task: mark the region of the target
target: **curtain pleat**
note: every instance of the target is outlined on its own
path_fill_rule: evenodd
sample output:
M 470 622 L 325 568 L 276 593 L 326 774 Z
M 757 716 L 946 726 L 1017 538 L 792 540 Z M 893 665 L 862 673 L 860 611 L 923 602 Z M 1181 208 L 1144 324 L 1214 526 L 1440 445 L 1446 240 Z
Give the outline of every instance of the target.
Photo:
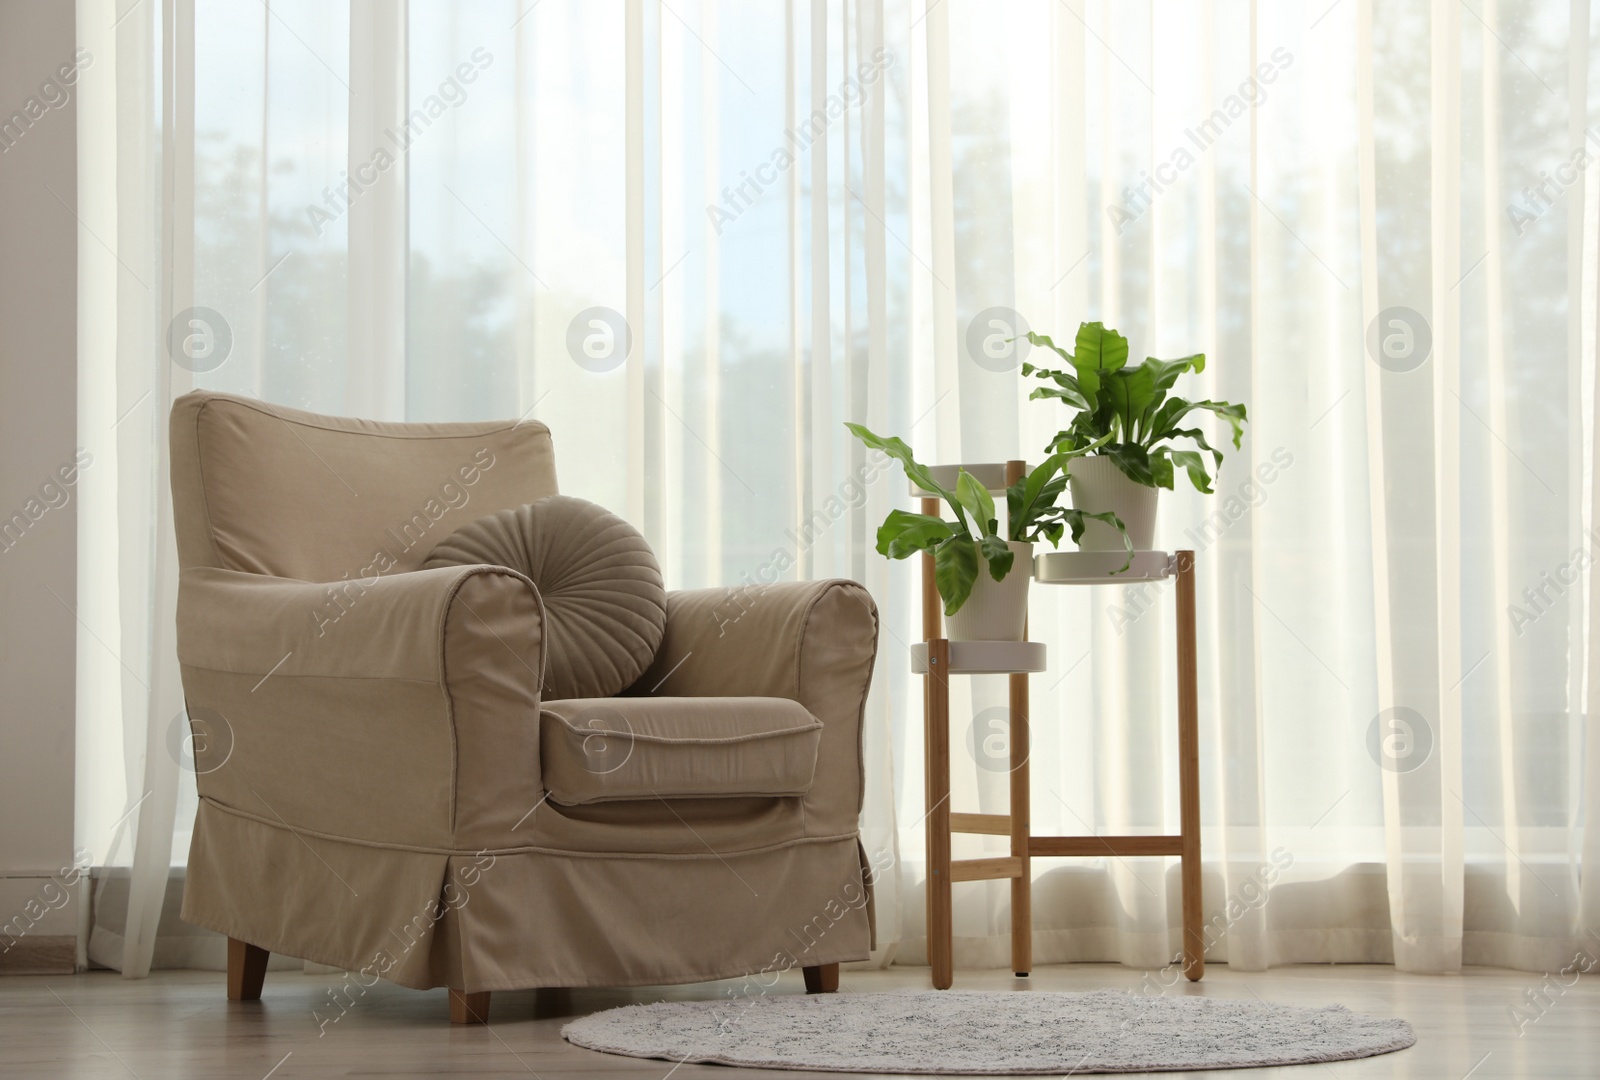
M 1484 179 L 1483 233 L 1485 245 L 1492 250 L 1505 242 L 1501 227 L 1503 202 L 1500 180 L 1500 50 L 1486 48 L 1482 53 L 1481 96 L 1481 160 Z M 1513 695 L 1512 629 L 1508 620 L 1496 621 L 1492 659 L 1498 721 L 1495 733 L 1499 761 L 1500 812 L 1508 825 L 1516 821 L 1518 812 Z M 1512 602 L 1511 577 L 1511 458 L 1505 454 L 1494 454 L 1487 475 L 1491 503 L 1494 605 L 1497 610 L 1509 610 Z M 1491 386 L 1505 386 L 1508 373 L 1504 343 L 1505 326 L 1504 283 L 1500 272 L 1485 275 L 1484 359 Z M 1507 430 L 1508 413 L 1506 396 L 1491 396 L 1488 422 L 1495 431 Z M 1499 20 L 1497 0 L 1487 0 L 1480 13 L 1485 35 L 1495 32 Z M 1507 865 L 1508 888 L 1520 893 L 1520 867 Z
M 698 302 L 698 312 L 681 296 L 673 305 L 688 326 L 698 326 L 701 345 L 695 406 L 706 443 L 698 459 L 703 476 L 702 505 L 723 506 L 740 482 L 727 477 L 719 463 L 724 453 L 723 412 L 725 405 L 737 408 L 737 397 L 729 399 L 719 377 L 723 365 L 738 354 L 730 351 L 725 361 L 722 337 L 720 298 L 723 292 L 721 251 L 709 220 L 687 208 L 688 203 L 710 205 L 718 198 L 715 181 L 723 167 L 720 113 L 724 96 L 720 68 L 705 55 L 699 57 L 700 184 L 690 198 L 686 187 L 683 242 L 699 250 L 702 263 L 698 290 L 684 294 Z M 726 529 L 723 524 L 707 522 L 695 528 L 693 509 L 669 498 L 668 503 L 677 503 L 677 532 L 683 536 L 693 528 L 699 539 L 694 548 L 700 584 L 722 584 Z M 712 0 L 701 0 L 698 13 L 709 53 L 724 47 L 718 5 Z M 685 158 L 693 151 L 685 137 Z
M 143 775 L 138 786 L 151 794 L 138 811 L 129 883 L 129 899 L 119 968 L 126 978 L 142 978 L 150 971 L 171 860 L 178 793 L 178 761 L 167 750 L 167 722 L 184 708 L 176 654 L 177 564 L 170 491 L 160 479 L 169 474 L 167 440 L 158 436 L 140 446 L 143 468 L 123 474 L 130 487 L 117 493 L 124 507 L 131 495 L 146 503 L 153 531 L 135 540 L 147 544 L 140 573 L 149 592 L 145 606 L 124 608 L 124 641 L 142 641 L 148 650 L 144 666 L 149 673 L 149 691 L 143 709 Z M 161 81 L 162 129 L 173 136 L 161 145 L 162 206 L 174 209 L 161 215 L 159 324 L 168 324 L 193 305 L 194 295 L 194 191 L 194 13 L 192 0 L 164 0 L 161 23 L 165 35 Z M 172 366 L 135 365 L 114 373 L 118 383 L 150 384 L 156 400 L 166 401 L 187 389 L 186 379 L 174 377 Z M 149 412 L 151 425 L 159 430 L 160 412 Z
M 650 113 L 649 56 L 651 44 L 647 36 L 647 14 L 656 8 L 647 0 L 627 0 L 625 19 L 626 130 L 625 135 L 626 227 L 626 323 L 631 341 L 624 368 L 627 377 L 626 444 L 627 509 L 630 520 L 643 523 L 649 510 L 648 477 L 652 460 L 658 470 L 660 448 L 652 445 L 645 417 L 654 403 L 646 403 L 648 380 L 647 341 L 650 308 L 646 282 L 651 269 L 659 269 L 659 258 L 652 266 L 647 217 L 651 184 L 646 168 Z
M 407 5 L 380 0 L 350 0 L 350 80 L 362 89 L 349 95 L 347 183 L 361 190 L 349 200 L 347 353 L 345 365 L 345 406 L 352 414 L 398 421 L 406 416 L 406 368 L 400 360 L 406 352 L 409 247 L 408 196 L 409 154 L 404 151 L 405 141 L 423 134 L 409 118 Z M 395 157 L 394 164 L 384 169 L 373 165 L 380 150 Z
M 96 149 L 79 163 L 83 204 L 99 214 L 94 261 L 110 257 L 116 269 L 81 280 L 81 307 L 115 332 L 115 344 L 94 335 L 80 345 L 80 419 L 84 443 L 102 466 L 83 473 L 80 572 L 80 634 L 94 659 L 80 671 L 79 736 L 110 736 L 123 768 L 113 771 L 101 760 L 84 760 L 81 775 L 107 786 L 79 804 L 79 836 L 103 870 L 95 887 L 97 911 L 114 882 L 118 891 L 117 918 L 95 922 L 86 944 L 86 959 L 141 978 L 151 967 L 168 879 L 179 794 L 179 759 L 168 750 L 172 724 L 182 713 L 182 694 L 175 652 L 176 556 L 168 489 L 164 403 L 190 386 L 186 370 L 152 361 L 152 342 L 168 348 L 173 324 L 180 342 L 193 323 L 174 318 L 194 305 L 194 14 L 191 0 L 169 0 L 141 11 L 87 3 L 78 10 L 85 47 L 109 60 L 84 86 L 84 139 Z M 173 137 L 153 144 L 147 136 L 153 122 Z M 108 716 L 122 721 L 107 731 Z M 120 807 L 110 792 L 121 788 Z
M 1586 590 L 1587 614 L 1584 637 L 1585 679 L 1584 711 L 1574 719 L 1570 750 L 1572 774 L 1580 781 L 1571 793 L 1566 831 L 1568 859 L 1572 873 L 1580 878 L 1578 900 L 1569 931 L 1586 950 L 1592 943 L 1600 945 L 1600 873 L 1581 874 L 1582 867 L 1600 866 L 1600 799 L 1593 794 L 1600 791 L 1600 710 L 1589 704 L 1600 691 L 1596 676 L 1600 671 L 1600 575 L 1590 573 Z M 1585 263 L 1589 276 L 1584 282 L 1587 330 L 1584 357 L 1589 394 L 1582 396 L 1589 415 L 1588 506 L 1581 549 L 1594 552 L 1594 508 L 1600 507 L 1600 409 L 1600 377 L 1596 377 L 1594 363 L 1597 348 L 1596 313 L 1600 311 L 1600 274 L 1594 271 L 1600 264 L 1600 229 L 1591 224 L 1587 239 L 1589 250 Z M 1595 178 L 1590 177 L 1588 200 L 1593 207 Z
M 1566 550 L 1581 551 L 1587 547 L 1586 522 L 1592 520 L 1592 506 L 1586 506 L 1584 462 L 1589 461 L 1593 414 L 1585 407 L 1586 369 L 1591 380 L 1594 368 L 1585 361 L 1595 355 L 1593 337 L 1584 328 L 1595 317 L 1586 295 L 1586 268 L 1594 275 L 1594 264 L 1587 259 L 1585 237 L 1597 212 L 1589 204 L 1590 182 L 1576 182 L 1567 190 L 1566 281 L 1571 297 L 1566 313 L 1566 395 L 1567 459 L 1573 463 L 1567 474 Z M 1583 742 L 1586 665 L 1580 661 L 1582 647 L 1575 647 L 1567 672 L 1563 716 L 1570 759 L 1563 779 L 1568 793 L 1560 813 L 1565 839 L 1558 847 L 1565 855 L 1565 866 L 1553 869 L 1564 904 L 1553 915 L 1582 945 L 1600 946 L 1600 936 L 1584 937 L 1579 931 L 1596 924 L 1581 921 L 1582 877 L 1577 838 L 1581 829 L 1585 789 L 1583 778 Z M 1570 0 L 1567 63 L 1567 145 L 1586 147 L 1591 84 L 1588 69 L 1591 0 Z M 1574 589 L 1566 613 L 1567 641 L 1583 643 L 1589 612 L 1582 589 Z M 1502 719 L 1503 731 L 1515 730 L 1510 722 Z M 1570 910 L 1565 909 L 1567 897 L 1577 898 Z M 1512 709 L 1502 706 L 1502 717 L 1513 714 Z
M 1459 280 L 1462 272 L 1461 223 L 1461 29 L 1459 4 L 1435 0 L 1431 14 L 1432 57 L 1430 70 L 1432 257 L 1431 271 L 1434 393 L 1437 426 L 1434 454 L 1437 527 L 1439 702 L 1439 749 L 1444 791 L 1437 793 L 1442 841 L 1438 864 L 1440 877 L 1437 951 L 1418 958 L 1424 970 L 1455 970 L 1461 962 L 1464 849 L 1462 828 L 1465 804 L 1455 791 L 1463 766 L 1462 686 L 1466 668 L 1462 638 L 1462 420 Z

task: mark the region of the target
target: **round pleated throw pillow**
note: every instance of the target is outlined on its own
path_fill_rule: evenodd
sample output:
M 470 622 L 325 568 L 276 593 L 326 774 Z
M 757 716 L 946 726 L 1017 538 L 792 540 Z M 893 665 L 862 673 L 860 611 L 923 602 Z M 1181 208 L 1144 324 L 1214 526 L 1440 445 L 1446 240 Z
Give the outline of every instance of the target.
M 541 696 L 548 700 L 614 696 L 640 677 L 653 660 L 666 628 L 666 596 L 660 568 L 646 540 L 631 524 L 602 507 L 578 498 L 556 495 L 513 509 L 501 510 L 464 526 L 439 543 L 424 560 L 424 567 L 486 564 L 506 566 L 526 574 L 535 584 L 543 601 L 545 617 L 545 684 Z

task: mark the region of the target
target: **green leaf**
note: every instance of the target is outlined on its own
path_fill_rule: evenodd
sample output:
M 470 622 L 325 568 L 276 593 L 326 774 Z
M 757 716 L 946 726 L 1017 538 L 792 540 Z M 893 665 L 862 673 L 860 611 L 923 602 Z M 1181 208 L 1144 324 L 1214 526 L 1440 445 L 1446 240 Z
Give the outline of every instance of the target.
M 1234 447 L 1240 449 L 1243 425 L 1247 418 L 1245 406 L 1231 403 L 1208 401 L 1192 402 L 1176 397 L 1168 400 L 1160 409 L 1151 423 L 1148 440 L 1151 444 L 1170 437 L 1176 432 L 1179 422 L 1190 413 L 1197 410 L 1209 411 L 1225 419 L 1232 427 Z
M 1104 446 L 1099 455 L 1109 457 L 1126 476 L 1138 483 L 1151 487 L 1158 486 L 1152 471 L 1149 454 L 1144 447 L 1133 443 L 1117 443 Z
M 1202 401 L 1195 404 L 1195 408 L 1210 411 L 1228 422 L 1232 430 L 1234 447 L 1238 450 L 1241 446 L 1243 426 L 1247 419 L 1246 409 L 1244 405 L 1224 402 Z
M 937 483 L 928 469 L 916 462 L 909 446 L 897 437 L 881 438 L 862 425 L 846 422 L 847 429 L 868 447 L 882 451 L 901 463 L 908 478 L 922 490 L 937 493 L 955 508 L 960 517 L 959 504 L 954 494 Z
M 1026 336 L 1032 345 L 1050 349 L 1056 353 L 1070 365 L 1074 362 L 1073 356 L 1064 349 L 1054 343 L 1049 336 L 1036 333 L 1029 331 Z M 1032 365 L 1024 364 L 1024 374 L 1029 374 L 1028 368 Z M 1055 375 L 1054 371 L 1046 374 Z
M 938 545 L 934 552 L 935 562 L 935 582 L 941 596 L 945 601 L 944 613 L 948 616 L 956 613 L 970 595 L 978 573 L 978 555 L 977 546 L 969 535 L 962 533 L 950 537 Z
M 1193 486 L 1202 493 L 1213 494 L 1209 474 L 1207 470 L 1204 457 L 1199 452 L 1183 450 L 1171 450 L 1170 455 L 1172 463 L 1183 466 L 1186 470 Z
M 896 509 L 891 511 L 877 533 L 877 549 L 879 553 L 893 559 L 903 559 L 920 552 L 930 551 L 955 531 L 954 525 L 938 518 Z
M 1142 366 L 1135 369 L 1121 369 L 1103 380 L 1103 395 L 1120 423 L 1124 442 L 1133 442 L 1139 438 L 1139 423 L 1158 396 L 1155 387 L 1155 376 L 1152 371 Z
M 1071 528 L 1072 539 L 1075 543 L 1080 542 L 1088 520 L 1097 520 L 1113 526 L 1118 532 L 1123 540 L 1125 551 L 1125 563 L 1113 573 L 1124 573 L 1131 565 L 1131 559 L 1134 549 L 1126 528 L 1122 521 L 1113 512 L 1090 513 L 1072 508 L 1062 515 Z
M 1110 432 L 1098 433 L 1098 426 L 1090 413 L 1080 413 L 1069 428 L 1058 433 L 1047 447 L 1052 453 L 1062 453 L 1070 458 L 1090 454 L 1109 444 L 1112 438 Z
M 995 518 L 996 508 L 993 498 L 980 482 L 963 468 L 959 471 L 956 496 L 959 503 L 973 518 L 978 532 L 983 533 L 996 531 Z
M 1174 473 L 1173 464 L 1168 455 L 1170 451 L 1166 448 L 1150 451 L 1149 460 L 1151 474 L 1156 487 L 1172 490 L 1174 486 Z
M 1150 357 L 1141 364 L 1139 370 L 1146 373 L 1151 380 L 1153 393 L 1138 411 L 1135 428 L 1137 439 L 1147 447 L 1151 446 L 1158 433 L 1155 418 L 1169 391 L 1181 375 L 1188 371 L 1201 372 L 1205 366 L 1205 357 L 1203 352 L 1179 359 L 1165 361 Z
M 999 536 L 990 533 L 983 536 L 979 542 L 979 547 L 986 561 L 992 579 L 997 582 L 1002 581 L 1011 570 L 1015 559 L 1015 554 Z
M 1204 451 L 1212 455 L 1216 466 L 1220 468 L 1223 461 L 1223 455 L 1221 451 L 1214 448 L 1209 444 L 1203 431 L 1199 428 L 1176 429 L 1161 438 L 1164 440 L 1186 438 L 1190 439 Z
M 1066 454 L 1056 454 L 1047 459 L 1028 474 L 1008 487 L 1006 494 L 1010 540 L 1025 541 L 1029 539 L 1029 531 L 1035 524 L 1039 514 L 1053 506 L 1065 487 L 1065 477 L 1057 475 L 1067 458 Z
M 1093 453 L 1109 443 L 1112 436 L 1108 433 L 1092 441 L 1082 442 L 1077 448 L 1063 452 L 1063 457 L 1072 458 L 1087 455 Z
M 1052 381 L 1056 384 L 1055 388 L 1040 388 L 1031 393 L 1030 398 L 1053 397 L 1079 410 L 1091 410 L 1092 406 L 1085 396 L 1076 377 L 1070 371 L 1043 368 L 1024 362 L 1022 372 L 1024 376 L 1034 376 Z M 1027 337 L 1032 344 L 1053 350 L 1071 365 L 1075 362 L 1073 356 L 1058 346 L 1047 336 L 1030 332 Z
M 1057 399 L 1074 408 L 1083 409 L 1087 407 L 1085 400 L 1074 382 L 1073 388 L 1069 388 L 1043 386 L 1035 388 L 1029 395 L 1030 400 L 1051 399 Z
M 1155 388 L 1163 394 L 1170 390 L 1180 376 L 1189 371 L 1196 373 L 1203 372 L 1205 367 L 1205 354 L 1198 353 L 1191 356 L 1165 362 L 1152 357 L 1146 359 L 1140 367 L 1151 372 L 1155 380 Z
M 1076 340 L 1076 354 L 1071 358 L 1088 411 L 1097 410 L 1103 375 L 1119 370 L 1125 366 L 1128 354 L 1128 341 L 1115 330 L 1109 330 L 1099 322 L 1085 322 L 1080 325 Z

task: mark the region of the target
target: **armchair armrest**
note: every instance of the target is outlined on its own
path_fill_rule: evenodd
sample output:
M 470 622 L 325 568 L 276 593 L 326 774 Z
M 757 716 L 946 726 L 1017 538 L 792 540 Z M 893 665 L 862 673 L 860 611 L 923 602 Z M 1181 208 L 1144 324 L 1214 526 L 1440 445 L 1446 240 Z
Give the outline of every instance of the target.
M 320 584 L 206 567 L 187 568 L 180 577 L 177 646 L 190 716 L 206 711 L 213 727 L 195 762 L 199 794 L 224 808 L 298 830 L 365 841 L 442 850 L 473 850 L 510 844 L 516 822 L 543 795 L 538 758 L 538 713 L 543 664 L 542 602 L 529 579 L 503 567 L 470 565 Z
M 668 595 L 666 632 L 654 662 L 628 693 L 679 696 L 764 696 L 794 699 L 824 723 L 815 778 L 806 799 L 807 831 L 815 835 L 835 835 L 855 831 L 862 800 L 861 721 L 875 661 L 878 630 L 877 609 L 868 591 L 855 581 L 833 580 L 672 592 Z

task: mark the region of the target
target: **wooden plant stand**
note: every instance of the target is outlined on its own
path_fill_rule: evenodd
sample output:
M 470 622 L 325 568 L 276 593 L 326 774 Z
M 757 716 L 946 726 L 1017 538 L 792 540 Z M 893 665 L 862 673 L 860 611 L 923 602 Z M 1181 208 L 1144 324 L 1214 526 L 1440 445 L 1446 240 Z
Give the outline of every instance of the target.
M 1195 608 L 1194 551 L 1137 552 L 1127 573 L 1110 575 L 1123 561 L 1122 553 L 1065 551 L 1037 554 L 1033 569 L 1037 585 L 1116 584 L 1175 578 L 1180 824 L 1178 835 L 1044 836 L 1031 834 L 1029 739 L 1029 673 L 1046 670 L 1045 646 L 1035 642 L 952 642 L 942 637 L 942 605 L 935 583 L 932 555 L 923 560 L 923 642 L 912 648 L 914 673 L 924 675 L 928 950 L 935 989 L 952 986 L 952 886 L 958 882 L 1010 879 L 1013 971 L 1024 978 L 1032 969 L 1031 859 L 1042 857 L 1180 857 L 1185 975 L 1194 982 L 1203 976 L 1205 950 L 1202 913 Z M 949 678 L 954 675 L 1009 674 L 1010 714 L 1010 814 L 954 813 L 950 806 Z M 951 860 L 951 833 L 1009 836 L 1011 853 L 1008 857 Z M 1025 474 L 1025 463 L 1013 460 L 1004 465 L 963 466 L 986 486 L 1001 490 Z M 925 514 L 940 516 L 940 501 L 915 488 Z M 957 466 L 934 470 L 949 473 L 952 487 Z

